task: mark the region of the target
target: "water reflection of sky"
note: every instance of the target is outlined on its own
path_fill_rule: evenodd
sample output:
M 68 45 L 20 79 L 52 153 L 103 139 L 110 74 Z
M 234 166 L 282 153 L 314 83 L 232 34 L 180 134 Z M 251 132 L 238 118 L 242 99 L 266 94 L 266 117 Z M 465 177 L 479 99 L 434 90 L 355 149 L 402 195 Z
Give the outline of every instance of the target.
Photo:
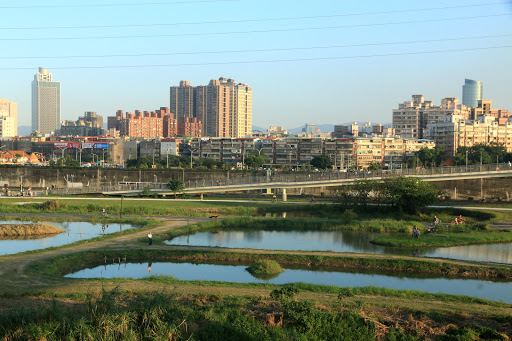
M 0 224 L 18 224 L 41 223 L 52 225 L 64 229 L 63 233 L 46 237 L 41 239 L 28 239 L 0 240 L 0 255 L 13 254 L 26 251 L 41 249 L 69 244 L 77 241 L 94 238 L 103 235 L 117 232 L 128 229 L 134 228 L 134 226 L 117 224 L 108 224 L 81 222 L 39 222 L 17 221 L 2 221 Z
M 151 275 L 162 275 L 173 276 L 182 280 L 201 280 L 246 283 L 254 282 L 280 284 L 299 282 L 340 286 L 341 287 L 358 287 L 373 286 L 397 289 L 418 290 L 433 293 L 441 293 L 473 296 L 491 300 L 512 303 L 512 283 L 495 282 L 475 280 L 436 278 L 418 278 L 401 276 L 337 272 L 298 270 L 287 269 L 277 277 L 267 281 L 258 279 L 252 276 L 245 270 L 245 266 L 218 265 L 183 263 L 156 262 L 154 263 L 123 263 L 103 265 L 90 269 L 85 269 L 66 276 L 73 278 L 111 278 L 118 277 L 139 279 Z
M 503 263 L 512 263 L 512 243 L 476 245 L 438 248 L 422 248 L 418 249 L 404 248 L 389 248 L 371 244 L 370 241 L 379 237 L 389 235 L 388 233 L 378 233 L 354 231 L 232 231 L 210 232 L 199 232 L 192 235 L 177 237 L 165 243 L 172 245 L 185 245 L 259 249 L 276 250 L 302 250 L 387 254 L 409 255 L 458 259 L 462 260 L 485 261 Z

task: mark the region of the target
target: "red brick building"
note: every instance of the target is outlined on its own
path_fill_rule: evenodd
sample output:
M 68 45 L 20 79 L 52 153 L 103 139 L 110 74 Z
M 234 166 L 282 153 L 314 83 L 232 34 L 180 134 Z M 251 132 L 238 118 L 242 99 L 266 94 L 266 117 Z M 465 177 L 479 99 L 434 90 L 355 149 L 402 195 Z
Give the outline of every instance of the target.
M 146 111 L 142 112 L 136 109 L 135 113 L 127 112 L 124 114 L 123 110 L 117 110 L 116 116 L 108 117 L 108 130 L 114 129 L 119 132 L 119 136 L 124 136 L 140 138 L 172 137 L 179 134 L 194 137 L 201 137 L 202 131 L 202 126 L 201 121 L 197 121 L 197 119 L 183 118 L 183 122 L 178 122 L 174 114 L 169 112 L 169 108 L 165 107 L 159 109 L 154 111 Z M 183 133 L 179 132 L 180 123 L 182 128 Z
M 195 118 L 184 117 L 178 121 L 178 135 L 186 136 L 194 138 L 197 137 L 202 137 L 202 123 Z

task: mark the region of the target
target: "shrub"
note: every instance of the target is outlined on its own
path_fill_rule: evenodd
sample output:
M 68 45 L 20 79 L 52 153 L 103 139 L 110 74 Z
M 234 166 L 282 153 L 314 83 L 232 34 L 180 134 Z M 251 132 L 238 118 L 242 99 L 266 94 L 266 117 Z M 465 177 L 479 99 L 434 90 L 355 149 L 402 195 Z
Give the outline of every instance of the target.
M 355 219 L 357 218 L 357 214 L 352 210 L 350 209 L 346 209 L 342 215 L 342 221 L 343 225 L 348 225 L 352 224 Z
M 54 200 L 49 200 L 42 203 L 42 205 L 41 205 L 44 210 L 54 211 L 60 208 L 61 206 L 60 201 L 56 199 Z
M 275 277 L 285 270 L 280 266 L 280 264 L 275 261 L 271 260 L 261 260 L 263 261 L 258 261 L 253 264 L 245 269 L 249 272 L 254 276 L 258 278 L 265 279 L 270 279 Z

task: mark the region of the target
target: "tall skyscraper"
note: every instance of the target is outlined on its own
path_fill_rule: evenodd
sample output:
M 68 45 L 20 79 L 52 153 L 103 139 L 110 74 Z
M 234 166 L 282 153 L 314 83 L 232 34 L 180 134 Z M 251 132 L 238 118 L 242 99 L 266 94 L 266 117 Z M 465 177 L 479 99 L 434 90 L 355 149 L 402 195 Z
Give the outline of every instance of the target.
M 170 87 L 170 112 L 175 114 L 177 118 L 191 118 L 195 117 L 194 106 L 194 87 L 191 86 L 189 81 L 180 81 L 180 87 Z
M 17 136 L 17 102 L 12 102 L 6 99 L 0 99 L 0 137 L 10 137 Z
M 203 123 L 203 135 L 213 137 L 244 137 L 252 132 L 252 88 L 242 83 L 237 83 L 232 79 L 227 79 L 222 77 L 218 80 L 211 80 L 207 86 L 191 86 L 188 81 L 181 81 L 179 87 L 170 87 L 170 110 L 176 112 L 178 118 L 196 118 Z
M 230 89 L 230 108 L 229 112 L 230 116 L 229 118 L 230 134 L 231 137 L 242 138 L 252 133 L 252 88 L 245 84 L 239 83 L 238 84 L 231 78 L 227 80 L 222 76 L 219 80 L 221 85 L 228 86 Z
M 477 81 L 468 79 L 465 79 L 465 83 L 463 86 L 462 100 L 462 104 L 468 107 L 478 107 L 478 100 L 482 100 L 483 92 L 483 85 L 481 81 Z
M 43 134 L 48 134 L 60 129 L 61 105 L 61 83 L 52 80 L 52 74 L 45 69 L 40 67 L 32 82 L 32 131 L 37 131 Z

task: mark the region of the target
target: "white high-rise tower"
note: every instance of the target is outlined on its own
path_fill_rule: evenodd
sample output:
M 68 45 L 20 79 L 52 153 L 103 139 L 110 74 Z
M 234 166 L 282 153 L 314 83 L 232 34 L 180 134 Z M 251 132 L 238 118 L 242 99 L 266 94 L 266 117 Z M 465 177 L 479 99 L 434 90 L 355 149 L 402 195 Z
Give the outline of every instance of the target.
M 59 129 L 60 129 L 61 105 L 61 84 L 52 80 L 52 74 L 43 68 L 39 68 L 39 72 L 34 76 L 34 80 L 32 82 L 32 132 L 36 131 L 42 134 L 49 134 Z

